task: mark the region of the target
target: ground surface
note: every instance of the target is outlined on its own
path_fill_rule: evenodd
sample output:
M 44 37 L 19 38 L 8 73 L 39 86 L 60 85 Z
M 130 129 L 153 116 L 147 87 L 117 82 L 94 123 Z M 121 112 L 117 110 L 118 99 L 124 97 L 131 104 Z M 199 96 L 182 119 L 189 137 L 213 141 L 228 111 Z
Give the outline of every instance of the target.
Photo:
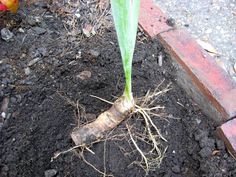
M 20 13 L 16 16 L 8 15 L 2 24 L 1 28 L 5 27 L 8 21 L 12 21 L 10 28 L 14 35 L 14 41 L 7 42 L 0 39 L 0 46 L 1 62 L 0 66 L 1 92 L 0 98 L 1 104 L 0 157 L 0 176 L 10 176 L 32 177 L 53 176 L 48 173 L 55 173 L 57 177 L 66 176 L 76 177 L 81 176 L 102 176 L 88 165 L 73 151 L 63 154 L 51 162 L 54 153 L 65 150 L 73 146 L 70 136 L 70 132 L 78 123 L 78 114 L 82 121 L 93 119 L 101 112 L 111 106 L 88 95 L 92 94 L 114 102 L 114 96 L 121 95 L 123 87 L 122 67 L 116 38 L 113 28 L 105 29 L 101 35 L 97 35 L 87 38 L 83 34 L 71 35 L 62 20 L 67 20 L 66 17 L 55 18 L 56 14 L 41 4 L 32 6 L 26 17 Z M 157 41 L 147 41 L 144 36 L 140 34 L 135 53 L 133 65 L 133 92 L 136 97 L 143 96 L 148 90 L 152 90 L 165 79 L 159 90 L 162 90 L 167 84 L 171 83 L 171 90 L 158 98 L 156 105 L 166 106 L 164 110 L 167 120 L 160 116 L 153 119 L 167 141 L 168 150 L 160 167 L 149 173 L 149 176 L 180 177 L 196 177 L 205 176 L 209 177 L 218 176 L 232 177 L 236 175 L 236 164 L 233 158 L 226 152 L 225 145 L 212 134 L 215 127 L 211 122 L 185 94 L 183 90 L 175 84 L 175 69 L 171 66 L 170 61 Z M 144 176 L 145 172 L 134 162 L 140 160 L 139 154 L 129 142 L 126 135 L 122 140 L 110 140 L 93 145 L 90 149 L 95 152 L 95 156 L 88 152 L 84 153 L 84 158 L 100 170 L 118 177 Z M 143 121 L 134 116 L 129 121 L 136 129 L 141 130 L 143 126 Z M 125 126 L 127 122 L 123 122 L 114 132 L 114 136 L 121 133 L 127 135 Z M 158 57 L 162 52 L 164 64 L 160 67 L 158 63 Z M 40 17 L 40 22 L 34 23 L 27 17 Z M 76 102 L 81 105 L 79 114 Z M 146 145 L 139 143 L 140 147 L 145 148 Z
M 208 43 L 215 47 L 219 54 L 215 56 L 217 63 L 228 72 L 235 81 L 236 81 L 236 23 L 236 0 L 208 0 L 204 1 L 186 0 L 173 0 L 169 1 L 161 0 L 154 0 L 168 15 L 176 20 L 176 24 L 184 28 L 190 32 L 194 37 L 194 38 L 199 39 Z

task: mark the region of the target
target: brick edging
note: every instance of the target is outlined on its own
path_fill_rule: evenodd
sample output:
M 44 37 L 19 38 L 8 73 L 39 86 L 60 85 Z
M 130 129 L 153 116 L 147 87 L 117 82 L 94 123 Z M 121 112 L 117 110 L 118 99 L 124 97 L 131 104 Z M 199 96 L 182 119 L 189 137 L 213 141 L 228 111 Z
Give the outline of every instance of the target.
M 140 13 L 139 24 L 150 37 L 158 37 L 163 45 L 177 62 L 187 73 L 190 77 L 195 85 L 211 103 L 221 115 L 224 121 L 236 116 L 236 84 L 228 75 L 224 70 L 217 65 L 214 58 L 212 57 L 198 45 L 198 44 L 185 30 L 181 29 L 177 29 L 171 30 L 172 27 L 168 26 L 166 22 L 167 16 L 154 4 L 152 0 L 141 0 L 141 8 Z
M 232 156 L 236 159 L 236 117 L 226 122 L 217 128 L 216 132 L 219 137 L 224 141 L 228 149 Z

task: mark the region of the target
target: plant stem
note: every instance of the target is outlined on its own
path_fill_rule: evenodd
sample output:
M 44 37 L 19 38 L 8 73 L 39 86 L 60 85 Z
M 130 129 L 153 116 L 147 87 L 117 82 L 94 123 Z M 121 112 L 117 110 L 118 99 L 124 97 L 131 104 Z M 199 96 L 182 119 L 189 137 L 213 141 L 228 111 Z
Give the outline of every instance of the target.
M 130 60 L 130 56 L 126 55 L 128 56 L 125 56 L 123 61 L 121 61 L 125 63 L 123 63 L 123 67 L 125 76 L 125 87 L 124 94 L 126 98 L 130 101 L 134 100 L 133 99 L 132 92 L 132 60 Z
M 125 77 L 125 86 L 124 95 L 128 101 L 133 101 L 132 90 L 131 76 L 132 74 L 132 62 L 135 45 L 138 22 L 138 18 L 139 10 L 140 0 L 111 0 L 111 4 L 113 16 L 114 21 L 118 39 L 119 46 L 120 48 L 123 66 Z

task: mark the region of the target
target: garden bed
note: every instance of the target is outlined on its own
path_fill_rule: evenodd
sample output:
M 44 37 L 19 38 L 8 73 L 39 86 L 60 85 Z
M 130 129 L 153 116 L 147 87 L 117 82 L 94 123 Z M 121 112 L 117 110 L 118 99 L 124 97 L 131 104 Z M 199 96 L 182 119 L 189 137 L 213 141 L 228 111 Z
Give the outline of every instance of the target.
M 110 101 L 114 101 L 116 96 L 120 96 L 124 83 L 122 67 L 117 40 L 113 29 L 106 29 L 103 33 L 88 38 L 69 35 L 59 18 L 52 18 L 44 21 L 43 25 L 32 26 L 23 21 L 17 21 L 17 25 L 11 28 L 15 35 L 13 42 L 6 42 L 0 39 L 1 72 L 1 104 L 9 102 L 5 115 L 1 117 L 0 148 L 0 166 L 1 176 L 13 176 L 42 177 L 49 171 L 56 172 L 56 176 L 101 176 L 100 173 L 84 162 L 75 150 L 66 153 L 52 160 L 55 154 L 68 149 L 74 146 L 69 134 L 78 123 L 78 116 L 81 121 L 91 121 L 100 113 L 110 107 L 110 105 L 89 95 L 95 95 Z M 154 122 L 168 142 L 161 142 L 164 147 L 168 147 L 161 165 L 154 170 L 149 172 L 149 176 L 174 176 L 178 177 L 221 176 L 236 176 L 236 164 L 234 160 L 226 151 L 224 144 L 212 133 L 216 127 L 208 117 L 204 115 L 198 107 L 176 83 L 176 72 L 168 55 L 156 40 L 147 40 L 144 34 L 140 33 L 135 52 L 133 64 L 133 93 L 136 98 L 144 96 L 149 90 L 153 91 L 161 83 L 158 89 L 160 91 L 170 84 L 171 90 L 159 96 L 154 105 L 164 106 L 160 116 L 152 118 Z M 145 176 L 145 171 L 136 163 L 142 159 L 130 141 L 126 127 L 126 123 L 132 124 L 132 129 L 143 130 L 144 121 L 134 116 L 113 130 L 112 134 L 119 137 L 100 142 L 89 147 L 95 154 L 84 150 L 84 158 L 95 167 L 108 175 L 121 176 Z M 162 66 L 157 62 L 162 54 L 163 61 Z M 140 148 L 145 149 L 146 144 L 139 143 Z M 26 32 L 19 32 L 20 26 Z M 35 26 L 40 26 L 42 32 Z

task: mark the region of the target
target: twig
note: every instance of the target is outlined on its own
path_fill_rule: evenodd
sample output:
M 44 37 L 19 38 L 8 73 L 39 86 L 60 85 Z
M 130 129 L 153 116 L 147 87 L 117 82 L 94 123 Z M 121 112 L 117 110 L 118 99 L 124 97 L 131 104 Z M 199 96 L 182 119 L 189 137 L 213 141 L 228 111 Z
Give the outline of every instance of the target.
M 55 159 L 59 157 L 60 155 L 65 154 L 72 151 L 73 150 L 80 147 L 83 147 L 83 145 L 76 145 L 78 146 L 74 146 L 71 148 L 67 149 L 67 150 L 56 153 L 51 159 L 51 162 Z

